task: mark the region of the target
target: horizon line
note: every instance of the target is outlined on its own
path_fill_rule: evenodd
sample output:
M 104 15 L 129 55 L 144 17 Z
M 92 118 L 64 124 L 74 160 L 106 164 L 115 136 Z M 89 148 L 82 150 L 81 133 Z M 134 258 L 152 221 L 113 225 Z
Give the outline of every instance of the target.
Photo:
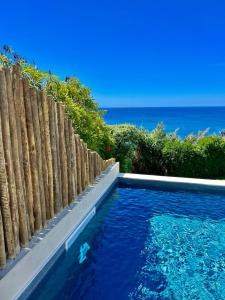
M 116 108 L 215 108 L 213 107 L 218 108 L 225 108 L 225 105 L 210 105 L 204 106 L 198 105 L 200 106 L 99 106 L 99 109 Z

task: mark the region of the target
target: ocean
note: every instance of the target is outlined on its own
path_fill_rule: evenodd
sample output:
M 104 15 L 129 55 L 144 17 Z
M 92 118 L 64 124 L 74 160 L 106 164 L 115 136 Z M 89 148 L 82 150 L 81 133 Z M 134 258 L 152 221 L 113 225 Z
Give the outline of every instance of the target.
M 103 108 L 108 111 L 104 114 L 104 118 L 107 124 L 118 124 L 127 123 L 135 125 L 144 128 L 148 130 L 152 130 L 156 127 L 159 122 L 163 122 L 165 126 L 166 132 L 172 132 L 178 128 L 179 128 L 178 134 L 182 139 L 186 136 L 191 133 L 197 134 L 199 130 L 202 131 L 209 127 L 209 134 L 220 134 L 221 130 L 225 129 L 225 106 L 221 107 L 157 107 L 120 108 Z

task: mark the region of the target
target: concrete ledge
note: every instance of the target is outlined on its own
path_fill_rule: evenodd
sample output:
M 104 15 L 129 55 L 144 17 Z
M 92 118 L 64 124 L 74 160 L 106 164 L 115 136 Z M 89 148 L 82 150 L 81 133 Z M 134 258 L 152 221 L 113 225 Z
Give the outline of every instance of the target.
M 81 196 L 78 203 L 61 219 L 59 223 L 54 226 L 38 244 L 25 255 L 0 281 L 0 300 L 11 300 L 20 298 L 20 297 L 37 276 L 54 256 L 56 256 L 59 250 L 63 248 L 66 241 L 91 211 L 95 207 L 96 207 L 109 190 L 111 186 L 115 183 L 119 172 L 119 164 L 117 163 L 108 168 L 96 181 L 93 187 L 87 189 Z
M 122 182 L 136 184 L 144 186 L 149 186 L 163 188 L 178 188 L 192 190 L 196 190 L 210 192 L 217 192 L 221 193 L 221 192 L 225 193 L 225 180 L 218 180 L 198 179 L 192 178 L 172 177 L 164 176 L 146 175 L 138 174 L 124 173 L 120 173 L 118 176 L 119 181 Z

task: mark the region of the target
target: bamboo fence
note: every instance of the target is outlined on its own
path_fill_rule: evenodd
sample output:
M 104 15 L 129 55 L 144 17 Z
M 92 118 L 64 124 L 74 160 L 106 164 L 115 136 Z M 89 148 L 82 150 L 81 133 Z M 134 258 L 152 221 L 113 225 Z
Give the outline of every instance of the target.
M 25 247 L 34 234 L 46 226 L 47 222 L 68 205 L 89 185 L 93 183 L 96 177 L 115 161 L 112 159 L 104 160 L 95 152 L 89 150 L 87 146 L 73 130 L 72 121 L 68 119 L 63 104 L 57 103 L 48 97 L 45 92 L 30 86 L 28 80 L 20 76 L 18 68 L 14 67 L 13 69 L 7 68 L 0 69 L 0 268 L 5 266 L 7 258 L 15 258 L 21 247 Z

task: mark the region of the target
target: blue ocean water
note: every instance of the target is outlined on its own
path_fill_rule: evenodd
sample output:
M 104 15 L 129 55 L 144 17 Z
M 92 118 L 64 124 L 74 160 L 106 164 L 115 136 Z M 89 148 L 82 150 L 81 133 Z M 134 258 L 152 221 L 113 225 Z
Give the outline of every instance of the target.
M 112 124 L 129 123 L 150 130 L 154 129 L 159 122 L 163 122 L 165 124 L 167 132 L 171 132 L 179 128 L 178 134 L 183 138 L 184 137 L 191 133 L 197 134 L 199 130 L 205 130 L 206 128 L 210 128 L 209 133 L 214 133 L 219 134 L 220 130 L 225 129 L 225 106 L 221 107 L 171 107 L 153 108 L 149 107 L 145 108 L 106 108 L 107 112 L 104 117 L 107 124 Z
M 158 299 L 162 300 L 177 299 L 203 300 L 214 299 L 220 300 L 225 299 L 225 220 L 224 216 L 225 206 L 225 195 L 201 193 L 195 192 L 149 189 L 124 185 L 118 185 L 103 203 L 94 218 L 89 224 L 69 250 L 62 255 L 31 296 L 29 300 L 69 300 L 74 299 L 94 300 Z M 80 254 L 85 244 L 89 246 L 84 260 L 80 261 Z

